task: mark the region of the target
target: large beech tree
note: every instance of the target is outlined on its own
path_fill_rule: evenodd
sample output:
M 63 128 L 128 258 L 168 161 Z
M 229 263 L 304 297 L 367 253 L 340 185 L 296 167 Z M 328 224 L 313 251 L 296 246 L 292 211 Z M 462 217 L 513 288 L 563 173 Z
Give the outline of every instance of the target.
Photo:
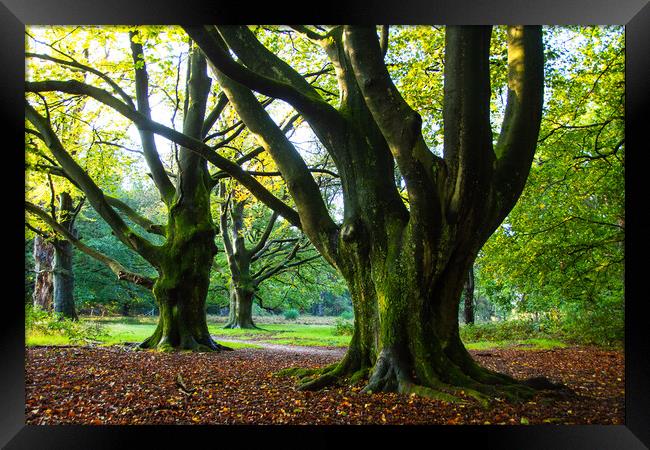
M 211 216 L 209 199 L 212 182 L 208 173 L 206 160 L 195 153 L 181 147 L 178 152 L 177 162 L 179 170 L 176 185 L 172 183 L 160 160 L 153 133 L 144 127 L 139 127 L 142 150 L 154 183 L 168 211 L 168 221 L 165 226 L 155 225 L 120 201 L 105 195 L 59 140 L 48 119 L 41 114 L 28 102 L 26 106 L 26 118 L 36 130 L 31 132 L 40 137 L 47 146 L 58 163 L 58 174 L 66 177 L 85 194 L 90 204 L 111 227 L 115 235 L 128 247 L 138 253 L 158 271 L 159 276 L 154 280 L 128 272 L 117 263 L 90 249 L 89 254 L 107 263 L 121 279 L 127 279 L 152 289 L 161 311 L 160 319 L 154 334 L 140 345 L 146 348 L 218 349 L 223 348 L 213 341 L 208 331 L 205 312 L 205 302 L 213 256 L 216 252 L 215 229 Z M 187 82 L 188 98 L 183 124 L 183 135 L 196 138 L 202 137 L 206 106 L 210 85 L 204 60 L 198 51 L 193 51 L 190 57 Z M 80 82 L 62 83 L 86 90 L 95 95 L 119 102 L 119 106 L 146 120 L 150 119 L 148 76 L 142 48 L 134 31 L 131 36 L 136 98 L 135 102 L 113 82 L 109 83 L 125 101 L 120 101 L 105 91 Z M 118 211 L 125 215 L 148 231 L 166 237 L 163 245 L 155 245 L 128 225 Z M 27 82 L 27 91 L 49 91 L 58 89 L 47 82 L 33 83 Z M 27 210 L 38 215 L 38 209 L 27 203 Z M 82 66 L 81 70 L 92 71 L 88 67 Z
M 384 63 L 387 29 L 378 38 L 376 27 L 342 26 L 328 28 L 293 27 L 304 36 L 323 47 L 335 70 L 340 94 L 338 107 L 332 106 L 297 71 L 266 48 L 247 27 L 205 26 L 185 28 L 207 57 L 214 76 L 246 126 L 273 157 L 296 204 L 302 230 L 318 250 L 345 277 L 352 296 L 355 313 L 355 330 L 347 353 L 341 362 L 320 371 L 302 371 L 305 390 L 322 387 L 343 377 L 370 375 L 365 391 L 396 391 L 449 399 L 460 389 L 479 398 L 497 392 L 516 397 L 530 392 L 530 388 L 477 365 L 461 343 L 458 331 L 458 307 L 462 288 L 479 249 L 513 207 L 524 186 L 533 157 L 541 119 L 543 95 L 543 49 L 541 26 L 512 26 L 508 28 L 508 101 L 498 140 L 494 144 L 490 119 L 490 76 L 489 57 L 491 26 L 446 27 L 444 76 L 444 157 L 437 157 L 427 146 L 421 132 L 422 118 L 405 101 L 393 83 Z M 286 101 L 302 115 L 336 164 L 343 187 L 344 221 L 339 225 L 331 218 L 315 182 L 299 152 L 264 111 L 253 91 Z M 406 202 L 400 197 L 394 170 L 399 169 L 408 197 Z

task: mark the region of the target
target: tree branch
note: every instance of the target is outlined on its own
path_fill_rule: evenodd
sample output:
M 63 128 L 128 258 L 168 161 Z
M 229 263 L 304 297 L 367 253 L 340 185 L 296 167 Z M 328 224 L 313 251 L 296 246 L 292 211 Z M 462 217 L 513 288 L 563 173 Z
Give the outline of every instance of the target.
M 175 194 L 176 189 L 168 177 L 159 156 L 152 131 L 141 127 L 136 124 L 141 138 L 145 159 L 151 171 L 153 180 L 165 204 L 169 206 Z M 135 73 L 135 83 L 138 112 L 145 117 L 150 120 L 151 116 L 148 95 L 148 76 L 145 63 L 142 44 L 134 42 L 133 38 L 139 33 L 131 31 L 129 36 Z
M 25 58 L 36 58 L 51 61 L 61 65 L 65 65 L 89 72 L 99 77 L 112 87 L 116 94 L 118 94 L 132 109 L 136 109 L 132 98 L 122 90 L 120 86 L 107 75 L 94 68 L 84 65 L 76 61 L 68 61 L 53 57 L 48 55 L 25 52 Z
M 120 263 L 102 253 L 87 246 L 78 239 L 68 230 L 49 216 L 46 212 L 37 206 L 25 200 L 25 205 L 26 211 L 40 218 L 56 232 L 74 245 L 81 251 L 86 254 L 103 263 L 111 269 L 116 275 L 119 280 L 126 280 L 150 289 L 154 286 L 155 280 L 129 271 L 123 267 Z
M 270 208 L 277 211 L 290 223 L 298 228 L 302 227 L 298 213 L 276 197 L 252 176 L 246 173 L 238 164 L 227 159 L 214 152 L 212 148 L 200 141 L 154 121 L 131 109 L 126 105 L 103 90 L 74 80 L 64 81 L 49 80 L 38 82 L 25 82 L 26 92 L 60 91 L 72 94 L 88 95 L 105 104 L 132 121 L 141 128 L 147 129 L 197 153 L 215 166 L 229 173 L 251 192 L 254 196 L 264 203 Z
M 46 144 L 65 172 L 85 194 L 92 206 L 98 213 L 111 227 L 120 241 L 137 252 L 153 265 L 156 266 L 158 262 L 158 253 L 156 247 L 131 229 L 108 203 L 101 190 L 87 174 L 66 151 L 49 124 L 27 101 L 25 105 L 26 117 L 37 129 L 43 137 Z
M 241 83 L 256 91 L 268 96 L 282 99 L 291 105 L 305 116 L 319 116 L 338 115 L 335 109 L 322 99 L 318 93 L 296 72 L 260 44 L 246 27 L 219 27 L 219 35 L 215 27 L 184 27 L 185 30 L 199 46 L 210 62 L 228 77 Z M 277 80 L 272 77 L 256 70 L 270 63 L 277 69 L 280 65 L 280 61 L 283 65 L 282 70 L 283 80 Z M 227 52 L 223 39 L 225 39 L 242 61 L 249 67 L 254 67 L 253 71 L 234 61 Z M 242 52 L 245 46 L 255 54 Z
M 508 89 L 507 104 L 499 138 L 495 150 L 497 160 L 495 178 L 497 193 L 501 198 L 499 215 L 494 219 L 499 223 L 513 207 L 525 184 L 534 154 L 539 133 L 542 112 L 544 79 L 544 56 L 541 26 L 517 26 L 508 28 Z
M 249 250 L 249 255 L 255 255 L 265 246 L 268 239 L 272 231 L 278 217 L 277 212 L 273 212 L 272 216 L 271 216 L 263 233 L 259 240 L 255 246 Z
M 429 150 L 424 141 L 421 131 L 422 119 L 405 101 L 392 81 L 383 60 L 383 55 L 377 38 L 376 27 L 344 26 L 344 43 L 345 51 L 349 58 L 358 85 L 368 108 L 395 159 L 407 186 L 412 213 L 419 215 L 430 215 L 439 216 L 441 207 L 436 188 L 437 175 L 444 165 L 440 159 Z
M 490 120 L 490 78 L 489 57 L 491 26 L 448 26 L 446 32 L 444 79 L 444 105 L 443 110 L 444 132 L 444 160 L 448 169 L 447 221 L 462 223 L 466 217 L 474 217 L 475 209 L 485 206 L 489 194 L 494 158 Z M 458 216 L 462 211 L 463 217 Z

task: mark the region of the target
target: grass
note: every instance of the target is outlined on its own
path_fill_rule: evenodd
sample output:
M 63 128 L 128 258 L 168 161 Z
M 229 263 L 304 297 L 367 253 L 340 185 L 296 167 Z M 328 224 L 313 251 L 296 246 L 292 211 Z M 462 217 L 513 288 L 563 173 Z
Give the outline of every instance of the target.
M 229 338 L 248 339 L 261 342 L 286 345 L 347 347 L 351 337 L 347 336 L 334 334 L 335 330 L 335 326 L 325 325 L 314 325 L 287 323 L 283 324 L 272 323 L 266 324 L 262 323 L 258 323 L 259 329 L 248 330 L 236 329 L 223 329 L 223 324 L 216 325 L 209 325 L 209 329 L 213 335 Z
M 513 340 L 491 341 L 486 341 L 466 342 L 465 345 L 468 350 L 486 350 L 500 348 L 515 347 L 520 350 L 547 350 L 557 348 L 563 348 L 567 346 L 564 342 L 551 339 L 544 339 L 534 338 L 536 339 Z
M 145 317 L 132 318 L 130 317 L 112 317 L 110 318 L 82 318 L 81 320 L 92 322 L 100 324 L 105 332 L 105 335 L 96 339 L 103 345 L 109 345 L 122 344 L 126 342 L 142 342 L 154 332 L 156 326 L 157 318 Z M 35 332 L 31 331 L 26 333 L 26 346 L 44 346 L 69 345 L 73 344 L 68 337 L 55 333 L 45 334 L 41 332 Z M 244 348 L 259 348 L 260 346 L 253 343 L 226 343 L 227 346 L 235 349 Z M 209 331 L 214 332 L 211 326 Z
M 280 324 L 274 316 L 272 323 L 265 323 L 264 317 L 255 318 L 260 329 L 245 330 L 239 329 L 224 329 L 225 318 L 209 316 L 208 327 L 212 335 L 216 336 L 216 340 L 229 338 L 249 341 L 249 343 L 241 343 L 223 342 L 228 346 L 234 348 L 255 348 L 264 343 L 287 345 L 314 346 L 347 347 L 351 338 L 349 335 L 336 335 L 334 320 L 323 320 L 319 322 L 301 323 L 285 322 Z M 476 326 L 469 328 L 461 327 L 461 335 L 468 350 L 482 350 L 511 347 L 528 350 L 542 350 L 566 347 L 564 342 L 545 336 L 535 336 L 525 339 L 515 339 L 517 335 L 532 335 L 525 333 L 518 333 L 513 330 L 503 330 L 491 325 L 487 327 Z M 86 317 L 81 320 L 100 324 L 106 333 L 98 339 L 104 345 L 121 344 L 125 342 L 141 342 L 152 334 L 157 322 L 157 317 Z M 26 338 L 26 346 L 43 345 L 68 345 L 72 344 L 68 338 L 59 334 L 48 334 L 28 332 Z M 487 328 L 491 332 L 485 332 Z

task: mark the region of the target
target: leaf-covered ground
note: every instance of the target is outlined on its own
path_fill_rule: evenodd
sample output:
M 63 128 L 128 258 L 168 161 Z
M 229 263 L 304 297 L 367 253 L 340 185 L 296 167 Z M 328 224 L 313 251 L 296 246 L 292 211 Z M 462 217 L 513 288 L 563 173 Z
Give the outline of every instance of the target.
M 120 347 L 34 347 L 26 349 L 26 420 L 28 424 L 518 424 L 622 424 L 624 419 L 624 361 L 622 352 L 580 347 L 538 351 L 513 348 L 476 351 L 471 352 L 481 364 L 519 378 L 542 376 L 565 383 L 573 392 L 553 399 L 541 394 L 524 403 L 512 404 L 497 400 L 487 410 L 474 403 L 451 404 L 413 396 L 379 393 L 369 395 L 358 393 L 364 384 L 313 392 L 296 391 L 294 379 L 274 376 L 275 371 L 288 367 L 314 367 L 326 365 L 339 359 L 343 352 L 295 353 L 264 348 L 215 353 L 159 353 L 130 350 Z

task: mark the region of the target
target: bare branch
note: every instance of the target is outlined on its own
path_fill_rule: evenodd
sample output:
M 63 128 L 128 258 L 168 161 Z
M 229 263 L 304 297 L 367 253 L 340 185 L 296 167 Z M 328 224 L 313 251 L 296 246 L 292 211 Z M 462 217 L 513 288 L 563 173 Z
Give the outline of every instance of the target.
M 81 94 L 90 96 L 112 108 L 132 121 L 141 128 L 147 129 L 168 139 L 198 154 L 217 167 L 229 173 L 251 192 L 255 196 L 273 210 L 277 211 L 294 226 L 301 228 L 300 218 L 295 211 L 271 193 L 253 177 L 247 174 L 238 164 L 227 159 L 214 152 L 212 148 L 201 141 L 153 121 L 139 113 L 130 109 L 126 105 L 103 90 L 74 80 L 64 81 L 56 81 L 51 80 L 39 82 L 25 82 L 26 92 L 59 91 L 74 94 Z
M 138 126 L 146 162 L 151 171 L 153 180 L 165 204 L 170 205 L 175 193 L 175 189 L 167 175 L 159 156 L 152 131 Z M 145 63 L 142 44 L 134 42 L 133 38 L 139 33 L 130 31 L 129 35 L 133 60 L 134 64 L 136 93 L 138 112 L 148 119 L 151 119 L 150 107 L 148 97 L 148 76 Z

